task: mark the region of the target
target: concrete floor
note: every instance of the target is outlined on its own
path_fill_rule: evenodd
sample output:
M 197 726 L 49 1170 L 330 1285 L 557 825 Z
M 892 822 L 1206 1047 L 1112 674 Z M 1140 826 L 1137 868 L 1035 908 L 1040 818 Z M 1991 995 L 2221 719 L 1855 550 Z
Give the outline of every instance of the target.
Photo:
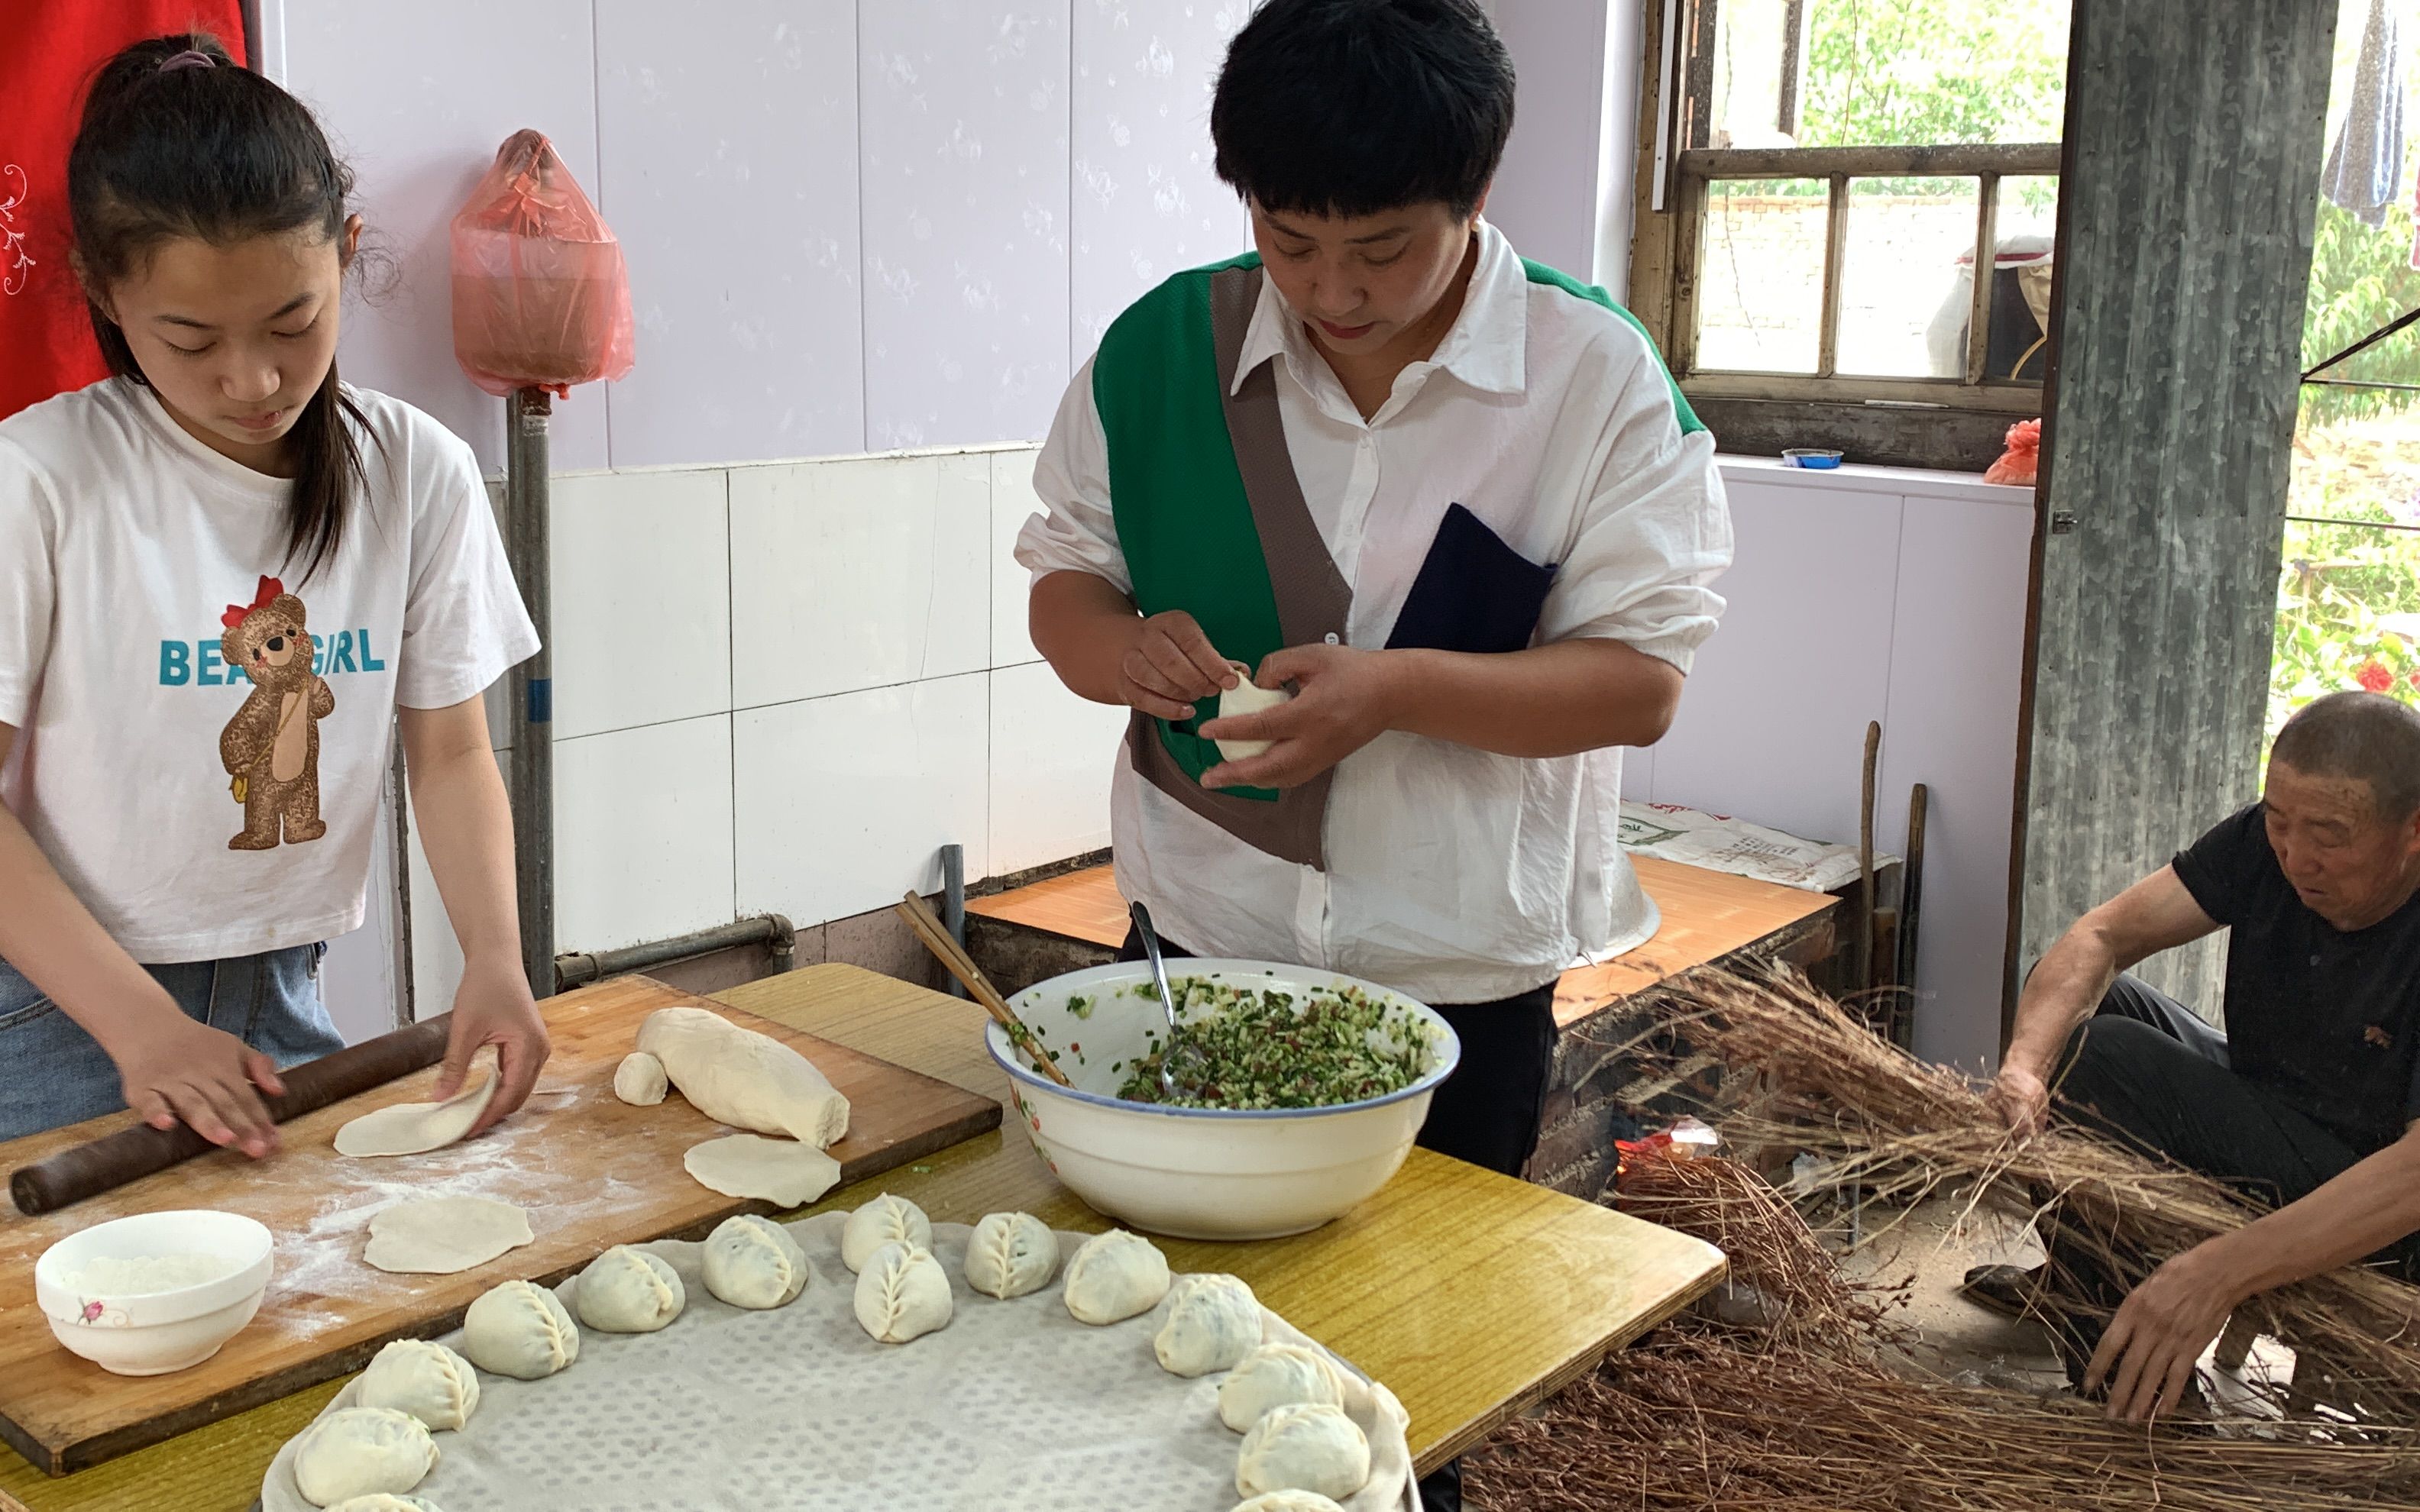
M 1857 1279 L 1890 1285 L 1912 1281 L 1893 1317 L 1907 1331 L 1907 1367 L 1914 1373 L 2006 1388 L 2047 1393 L 2066 1390 L 2066 1376 L 2040 1324 L 2006 1319 L 1971 1303 L 1958 1288 L 1967 1270 L 1978 1264 L 2006 1263 L 2028 1266 L 2040 1262 L 2041 1250 L 2031 1235 L 1985 1215 L 1970 1216 L 1961 1229 L 1959 1203 L 1937 1196 L 1911 1210 L 1868 1210 L 1858 1215 L 1863 1242 L 1844 1257 L 1844 1269 Z

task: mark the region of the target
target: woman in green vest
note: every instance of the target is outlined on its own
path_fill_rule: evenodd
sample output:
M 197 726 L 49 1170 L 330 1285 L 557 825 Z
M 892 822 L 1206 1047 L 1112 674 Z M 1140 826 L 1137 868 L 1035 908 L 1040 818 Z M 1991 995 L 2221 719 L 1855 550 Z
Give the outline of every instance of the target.
M 1135 711 L 1112 790 L 1118 881 L 1187 952 L 1299 963 L 1376 980 L 1439 1008 L 1462 1037 L 1462 1067 L 1435 1096 L 1423 1144 L 1516 1175 L 1535 1149 L 1554 1044 L 1553 986 L 1567 965 L 1628 950 L 1652 934 L 1657 918 L 1617 845 L 1621 747 L 1652 745 L 1671 723 L 1691 659 L 1724 607 L 1708 586 L 1730 562 L 1731 535 L 1712 445 L 1640 329 L 1600 290 L 1521 258 L 1481 214 L 1514 116 L 1512 66 L 1476 0 L 1269 0 L 1232 42 L 1210 119 L 1218 172 L 1247 202 L 1256 251 L 1170 280 L 1123 313 L 1063 399 L 1034 479 L 1047 510 L 1021 532 L 1033 640 L 1072 691 Z M 1271 711 L 1218 720 L 1217 697 L 1240 676 L 1295 695 Z M 1214 740 L 1270 742 L 1264 753 L 1224 762 Z

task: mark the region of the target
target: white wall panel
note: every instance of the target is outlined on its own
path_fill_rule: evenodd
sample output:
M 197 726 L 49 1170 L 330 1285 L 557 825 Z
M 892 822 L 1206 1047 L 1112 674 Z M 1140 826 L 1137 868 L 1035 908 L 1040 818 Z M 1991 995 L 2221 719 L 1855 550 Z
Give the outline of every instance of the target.
M 844 918 L 891 905 L 911 887 L 930 892 L 939 887 L 939 850 L 950 842 L 964 846 L 967 877 L 987 875 L 987 671 L 970 675 L 743 711 L 734 716 L 736 788 L 742 823 L 737 840 L 737 888 L 742 913 L 779 912 L 800 923 Z
M 862 448 L 864 429 L 860 336 L 856 6 L 849 0 L 597 0 L 599 132 L 604 207 L 627 253 L 638 328 L 639 365 L 612 393 L 613 465 L 626 467 L 847 453 Z
M 1003 875 L 1105 848 L 1109 844 L 1109 792 L 1111 777 L 1130 715 L 1125 708 L 1090 702 L 1068 691 L 1047 662 L 995 671 L 991 675 L 989 768 L 991 873 Z
M 1236 195 L 1215 177 L 1208 121 L 1213 86 L 1229 40 L 1249 14 L 1248 0 L 1073 0 L 1073 253 L 1071 370 L 1088 359 L 1110 320 L 1136 298 L 1176 271 L 1233 255 L 1250 246 L 1248 220 Z
M 747 708 L 984 670 L 990 663 L 990 462 L 984 453 L 837 460 L 732 470 L 734 679 L 735 706 Z
M 1857 831 L 1863 741 L 1867 721 L 1885 716 L 1901 499 L 1895 494 L 1833 492 L 1817 501 L 1785 484 L 1741 479 L 1729 486 L 1737 544 L 1735 563 L 1715 586 L 1730 603 L 1719 628 L 1699 651 L 1673 729 L 1657 747 L 1653 783 L 1656 800 L 1730 813 L 1820 841 L 1854 841 Z
M 470 440 L 489 470 L 503 465 L 503 400 L 488 396 L 460 373 L 453 355 L 448 225 L 507 136 L 525 126 L 547 132 L 575 177 L 593 196 L 599 184 L 591 0 L 421 0 L 408 8 L 293 1 L 283 9 L 287 85 L 311 105 L 355 172 L 370 256 L 356 285 L 370 296 L 348 302 L 339 369 L 349 380 L 408 399 Z M 592 384 L 555 408 L 552 463 L 558 470 L 603 468 L 608 462 L 605 393 Z
M 1931 790 L 1917 976 L 1925 991 L 1916 1015 L 1916 1049 L 1928 1058 L 1983 1068 L 1996 1059 L 2008 892 L 2008 868 L 2033 511 L 2023 502 L 1960 504 L 1911 499 L 1902 531 L 1882 793 L 1893 844 L 1903 845 L 1905 795 L 1913 782 L 1926 782 Z
M 558 740 L 725 712 L 731 707 L 731 605 L 726 478 L 721 469 L 590 474 L 558 478 L 552 484 L 551 574 L 553 618 L 554 737 Z
M 718 716 L 613 732 L 555 742 L 556 947 L 559 952 L 603 949 L 662 939 L 733 920 L 733 755 L 731 716 Z
M 1041 658 L 1029 634 L 1030 573 L 1014 557 L 1015 541 L 1028 520 L 1044 507 L 1032 486 L 1035 452 L 1025 447 L 991 453 L 991 619 L 990 665 L 996 668 L 1018 665 Z
M 860 151 L 862 178 L 866 444 L 872 450 L 1042 437 L 1068 376 L 1069 239 L 1069 0 L 884 0 L 861 7 Z

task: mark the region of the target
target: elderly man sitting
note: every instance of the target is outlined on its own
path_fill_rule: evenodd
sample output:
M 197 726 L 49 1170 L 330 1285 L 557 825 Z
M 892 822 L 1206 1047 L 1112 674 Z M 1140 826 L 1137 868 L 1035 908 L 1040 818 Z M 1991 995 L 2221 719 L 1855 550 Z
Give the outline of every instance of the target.
M 2226 819 L 2164 867 L 2082 918 L 2041 960 L 2026 984 L 1992 1100 L 2013 1129 L 2036 1131 L 2054 1111 L 2278 1205 L 2278 1211 L 2170 1258 L 2125 1298 L 2096 1344 L 2084 1324 L 2061 1327 L 2089 1392 L 2108 1383 L 2111 1414 L 2135 1420 L 2180 1401 L 2197 1360 L 2239 1304 L 2264 1290 L 2375 1256 L 2413 1268 L 2420 1212 L 2420 714 L 2381 695 L 2345 692 L 2318 700 L 2289 720 L 2274 743 L 2263 800 Z M 2223 1035 L 2179 1003 L 2121 973 L 2146 957 L 2228 928 Z

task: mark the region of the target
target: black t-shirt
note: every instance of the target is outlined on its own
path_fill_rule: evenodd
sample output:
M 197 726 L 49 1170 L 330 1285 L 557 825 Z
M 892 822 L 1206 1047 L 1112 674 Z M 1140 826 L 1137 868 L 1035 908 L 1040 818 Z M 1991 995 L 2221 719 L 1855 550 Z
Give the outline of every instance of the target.
M 2203 911 L 2231 932 L 2225 991 L 2225 1022 L 2232 1068 L 2367 1154 L 2399 1137 L 2420 1103 L 2420 895 L 2369 928 L 2344 933 L 2305 906 L 2283 872 L 2265 833 L 2263 806 L 2257 803 L 2222 822 L 2174 860 L 2174 870 Z

